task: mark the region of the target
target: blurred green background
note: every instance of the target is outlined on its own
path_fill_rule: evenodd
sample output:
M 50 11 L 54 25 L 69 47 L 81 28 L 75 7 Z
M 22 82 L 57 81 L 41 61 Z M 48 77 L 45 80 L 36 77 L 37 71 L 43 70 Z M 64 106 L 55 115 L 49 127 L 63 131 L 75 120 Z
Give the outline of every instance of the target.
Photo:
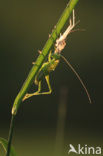
M 103 146 L 103 98 L 103 71 L 102 73 L 103 65 L 103 1 L 80 0 L 75 9 L 76 15 L 76 19 L 81 21 L 77 27 L 87 29 L 83 32 L 76 32 L 67 37 L 67 45 L 62 54 L 69 60 L 76 70 L 81 76 L 87 87 L 90 93 L 93 103 L 89 104 L 87 97 L 80 83 L 72 72 L 62 60 L 54 73 L 51 74 L 51 79 L 50 79 L 53 90 L 52 95 L 38 96 L 33 97 L 24 102 L 20 108 L 16 119 L 15 130 L 14 132 L 13 143 L 19 156 L 47 156 L 58 155 L 64 156 L 68 155 L 69 144 L 73 144 L 76 147 L 79 143 L 83 145 L 87 144 L 91 146 Z M 36 0 L 23 0 L 5 1 L 1 0 L 0 3 L 0 72 L 1 70 L 0 79 L 0 137 L 8 138 L 8 134 L 12 105 L 15 98 L 28 74 L 28 73 L 32 66 L 32 62 L 39 56 L 37 51 L 42 49 L 46 41 L 54 26 L 57 22 L 68 1 L 69 0 L 57 0 L 53 1 L 47 0 L 40 1 Z M 45 81 L 44 80 L 42 88 L 45 90 L 47 89 Z M 30 90 L 32 91 L 37 89 L 34 85 Z M 0 147 L 0 156 L 4 155 L 3 154 Z M 65 110 L 60 112 L 58 116 L 58 110 Z M 67 22 L 64 30 L 68 26 Z M 61 102 L 65 106 L 61 106 Z

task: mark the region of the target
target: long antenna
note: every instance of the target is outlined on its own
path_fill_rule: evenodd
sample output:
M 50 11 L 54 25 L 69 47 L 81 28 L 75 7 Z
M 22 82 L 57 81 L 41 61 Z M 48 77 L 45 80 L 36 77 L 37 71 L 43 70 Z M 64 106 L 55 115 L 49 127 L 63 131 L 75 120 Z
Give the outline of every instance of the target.
M 86 93 L 90 103 L 92 103 L 89 92 L 88 91 L 85 85 L 79 75 L 75 70 L 68 60 L 62 55 L 60 55 L 62 58 L 67 64 L 71 69 L 77 77 L 84 89 Z

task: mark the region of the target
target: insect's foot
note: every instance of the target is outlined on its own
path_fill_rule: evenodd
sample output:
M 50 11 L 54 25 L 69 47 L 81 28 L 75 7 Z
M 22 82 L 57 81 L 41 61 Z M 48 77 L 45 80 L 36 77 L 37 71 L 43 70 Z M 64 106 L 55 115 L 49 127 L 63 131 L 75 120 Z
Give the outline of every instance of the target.
M 30 94 L 27 93 L 22 100 L 23 101 L 35 95 L 40 95 L 41 93 L 40 94 L 37 90 L 37 92 Z
M 23 101 L 30 97 L 32 95 L 27 93 L 22 100 Z
M 51 36 L 51 34 L 49 34 L 49 39 Z
M 36 62 L 32 62 L 33 66 L 35 63 Z
M 38 53 L 41 54 L 43 52 L 39 50 L 38 49 Z

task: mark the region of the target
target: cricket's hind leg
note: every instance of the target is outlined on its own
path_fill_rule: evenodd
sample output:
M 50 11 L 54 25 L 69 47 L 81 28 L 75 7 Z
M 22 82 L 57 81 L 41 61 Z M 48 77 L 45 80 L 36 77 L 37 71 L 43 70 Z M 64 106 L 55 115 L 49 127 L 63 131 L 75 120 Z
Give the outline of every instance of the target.
M 36 92 L 32 93 L 27 93 L 22 100 L 23 101 L 35 95 L 39 95 L 39 93 L 41 90 L 41 81 L 39 81 L 38 86 L 38 90 Z
M 50 75 L 46 75 L 45 77 L 48 87 L 49 91 L 47 92 L 42 92 L 38 94 L 40 95 L 47 94 L 51 94 L 52 90 L 50 83 L 49 76 Z
M 52 91 L 49 78 L 49 75 L 46 75 L 45 77 L 48 87 L 49 91 L 47 92 L 40 92 L 41 90 L 41 81 L 39 81 L 38 87 L 38 91 L 33 93 L 27 93 L 24 97 L 22 101 L 23 101 L 35 95 L 42 95 L 51 94 Z

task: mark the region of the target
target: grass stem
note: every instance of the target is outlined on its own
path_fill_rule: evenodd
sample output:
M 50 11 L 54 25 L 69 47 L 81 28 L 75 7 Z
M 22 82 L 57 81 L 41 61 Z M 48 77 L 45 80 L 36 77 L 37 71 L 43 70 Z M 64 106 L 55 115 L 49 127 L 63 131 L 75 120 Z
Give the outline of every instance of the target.
M 70 16 L 72 12 L 72 11 L 79 0 L 70 0 L 67 6 L 63 12 L 59 20 L 53 30 L 52 33 L 44 46 L 44 47 L 41 54 L 38 57 L 35 63 L 29 73 L 26 80 L 25 81 L 23 85 L 16 98 L 15 99 L 12 110 L 12 115 L 10 127 L 8 142 L 7 152 L 6 156 L 10 156 L 10 151 L 12 139 L 14 126 L 14 121 L 15 115 L 16 115 L 23 98 L 32 84 L 34 80 L 36 75 L 41 67 L 44 61 L 48 54 L 49 54 L 50 50 L 55 43 L 55 42 L 58 37 L 58 36 L 61 32 L 61 31 L 63 28 L 66 22 Z
M 10 151 L 11 145 L 13 134 L 14 125 L 15 117 L 16 116 L 12 115 L 11 120 L 9 133 L 8 142 L 8 146 L 6 156 L 9 156 L 10 155 Z

